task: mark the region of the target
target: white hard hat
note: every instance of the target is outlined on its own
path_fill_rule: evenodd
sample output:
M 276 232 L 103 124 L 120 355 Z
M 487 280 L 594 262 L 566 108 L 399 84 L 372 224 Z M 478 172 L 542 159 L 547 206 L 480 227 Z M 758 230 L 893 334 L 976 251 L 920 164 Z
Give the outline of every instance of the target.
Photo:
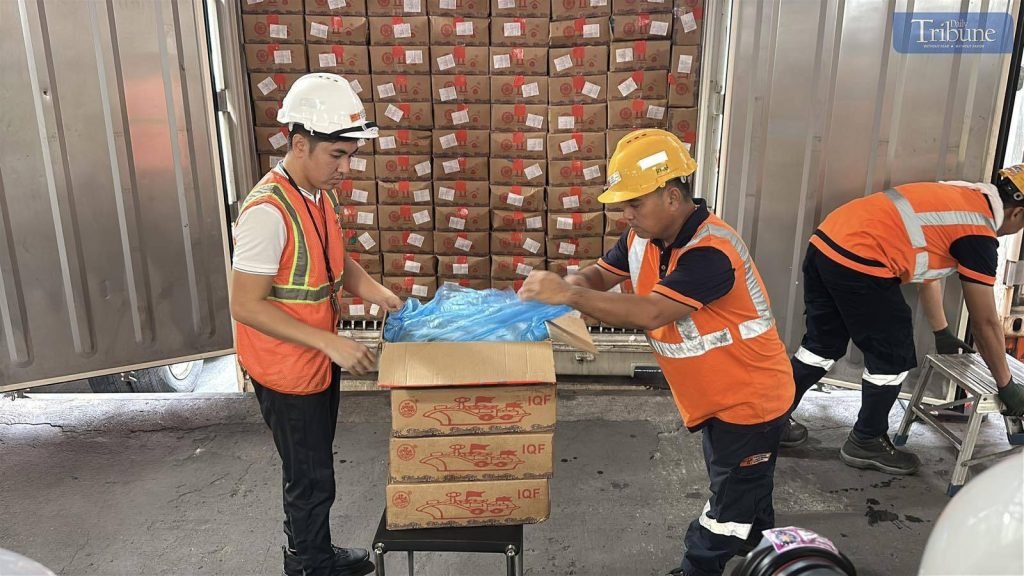
M 312 134 L 327 138 L 378 138 L 379 131 L 375 123 L 368 122 L 364 106 L 346 79 L 336 74 L 324 73 L 311 73 L 303 76 L 295 81 L 285 97 L 277 115 L 277 122 L 288 125 L 299 124 Z

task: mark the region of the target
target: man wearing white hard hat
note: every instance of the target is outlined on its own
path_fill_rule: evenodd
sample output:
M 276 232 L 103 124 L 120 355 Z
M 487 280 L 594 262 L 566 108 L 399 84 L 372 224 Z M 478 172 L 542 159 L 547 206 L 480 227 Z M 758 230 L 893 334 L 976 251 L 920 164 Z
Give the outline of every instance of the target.
M 278 113 L 278 121 L 289 128 L 288 151 L 284 160 L 264 176 L 245 199 L 233 231 L 235 249 L 231 285 L 231 312 L 235 321 L 237 354 L 241 366 L 251 379 L 264 418 L 271 431 L 282 463 L 285 522 L 284 573 L 288 576 L 362 576 L 375 570 L 365 549 L 333 547 L 330 531 L 330 510 L 335 498 L 333 447 L 339 408 L 341 367 L 357 376 L 375 370 L 375 353 L 361 343 L 337 335 L 339 291 L 343 290 L 389 310 L 401 308 L 402 300 L 367 274 L 346 255 L 339 215 L 341 208 L 334 189 L 340 185 L 362 140 L 378 137 L 378 128 L 366 119 L 365 109 L 346 79 L 338 75 L 315 72 L 297 80 L 287 94 Z

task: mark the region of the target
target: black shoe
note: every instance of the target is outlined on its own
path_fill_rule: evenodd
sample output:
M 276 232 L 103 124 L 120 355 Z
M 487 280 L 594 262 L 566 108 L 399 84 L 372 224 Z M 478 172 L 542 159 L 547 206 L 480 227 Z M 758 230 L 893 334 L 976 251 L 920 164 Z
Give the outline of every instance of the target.
M 369 555 L 367 550 L 359 548 L 342 548 L 331 545 L 334 552 L 334 570 L 331 576 L 365 576 L 375 569 L 374 564 L 368 559 Z M 304 576 L 300 560 L 294 552 L 283 546 L 284 560 L 284 576 Z
M 784 425 L 783 423 L 783 428 L 780 442 L 780 446 L 786 448 L 790 448 L 798 446 L 804 443 L 808 438 L 808 431 L 806 427 L 789 417 Z
M 896 449 L 890 440 L 887 434 L 867 440 L 859 440 L 852 431 L 840 451 L 841 460 L 849 466 L 864 469 L 873 469 L 892 474 L 901 475 L 915 474 L 920 465 L 920 460 L 915 454 Z

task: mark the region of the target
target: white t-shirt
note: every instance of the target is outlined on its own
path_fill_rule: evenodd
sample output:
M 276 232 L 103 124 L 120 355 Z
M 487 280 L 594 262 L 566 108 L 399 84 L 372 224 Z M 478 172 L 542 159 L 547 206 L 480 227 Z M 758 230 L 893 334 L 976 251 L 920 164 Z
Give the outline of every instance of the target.
M 277 274 L 281 257 L 287 240 L 286 219 L 276 207 L 266 204 L 262 204 L 245 210 L 233 225 L 234 253 L 232 266 L 236 270 L 247 273 L 272 276 Z M 300 188 L 302 194 L 315 202 L 319 202 L 319 191 L 311 192 Z M 280 175 L 285 176 L 279 164 L 273 169 Z

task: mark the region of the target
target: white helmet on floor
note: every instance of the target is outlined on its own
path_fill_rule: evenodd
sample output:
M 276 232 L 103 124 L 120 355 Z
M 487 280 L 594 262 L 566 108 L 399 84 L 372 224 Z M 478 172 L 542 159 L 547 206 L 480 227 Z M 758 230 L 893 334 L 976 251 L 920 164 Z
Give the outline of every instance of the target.
M 329 139 L 348 138 L 346 139 L 376 138 L 380 135 L 376 124 L 367 120 L 365 108 L 347 80 L 338 74 L 322 73 L 312 73 L 303 76 L 295 81 L 285 97 L 277 115 L 277 122 L 290 126 L 297 123 L 316 136 Z

